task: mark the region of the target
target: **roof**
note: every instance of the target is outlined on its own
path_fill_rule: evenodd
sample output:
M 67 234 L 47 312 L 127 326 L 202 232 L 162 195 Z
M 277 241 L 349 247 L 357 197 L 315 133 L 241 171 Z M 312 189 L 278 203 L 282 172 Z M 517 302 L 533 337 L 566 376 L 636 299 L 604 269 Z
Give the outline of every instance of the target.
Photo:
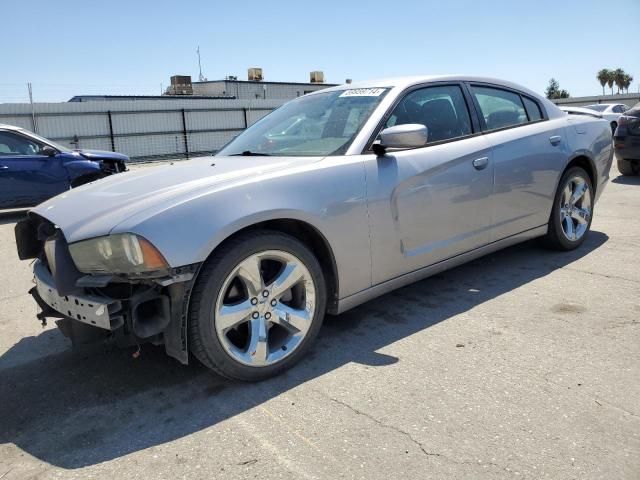
M 413 85 L 432 82 L 445 81 L 466 81 L 484 83 L 488 83 L 515 89 L 540 98 L 540 94 L 534 92 L 523 86 L 507 81 L 490 77 L 475 76 L 469 75 L 433 75 L 409 76 L 385 78 L 356 82 L 349 84 L 344 84 L 323 90 L 322 92 L 362 88 L 395 88 L 405 88 Z M 315 94 L 320 92 L 314 92 L 310 94 Z
M 0 124 L 0 129 L 11 130 L 25 130 L 24 128 L 16 126 L 5 124 Z

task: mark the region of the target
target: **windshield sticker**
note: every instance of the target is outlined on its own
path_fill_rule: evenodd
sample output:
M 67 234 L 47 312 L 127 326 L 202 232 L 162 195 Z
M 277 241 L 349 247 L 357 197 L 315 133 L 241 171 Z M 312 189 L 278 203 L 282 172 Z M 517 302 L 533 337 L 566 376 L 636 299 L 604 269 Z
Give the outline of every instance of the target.
M 383 88 L 361 88 L 357 89 L 346 90 L 338 97 L 351 97 L 355 96 L 364 97 L 364 96 L 371 97 L 376 97 L 381 95 L 387 89 Z

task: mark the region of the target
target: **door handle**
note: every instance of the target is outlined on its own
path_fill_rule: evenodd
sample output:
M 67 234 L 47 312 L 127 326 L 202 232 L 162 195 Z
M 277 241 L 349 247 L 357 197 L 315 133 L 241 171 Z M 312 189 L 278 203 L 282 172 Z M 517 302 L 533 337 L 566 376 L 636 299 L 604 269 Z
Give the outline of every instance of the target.
M 472 163 L 474 168 L 477 170 L 483 170 L 488 165 L 488 161 L 489 161 L 488 157 L 481 157 L 483 158 L 474 159 Z
M 557 136 L 551 136 L 549 139 L 550 143 L 555 146 L 561 143 L 562 138 L 563 137 L 555 135 Z

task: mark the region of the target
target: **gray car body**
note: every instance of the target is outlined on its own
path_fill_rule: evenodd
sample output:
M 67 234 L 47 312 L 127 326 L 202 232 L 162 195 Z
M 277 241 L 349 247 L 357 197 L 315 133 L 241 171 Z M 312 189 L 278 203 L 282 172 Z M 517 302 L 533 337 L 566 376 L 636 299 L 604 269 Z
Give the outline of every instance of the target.
M 33 211 L 59 226 L 69 243 L 104 235 L 125 232 L 140 234 L 157 246 L 172 268 L 202 262 L 226 239 L 246 227 L 269 220 L 288 219 L 306 224 L 326 241 L 337 279 L 329 311 L 337 314 L 387 291 L 509 245 L 545 234 L 557 185 L 567 165 L 578 158 L 591 172 L 597 199 L 607 181 L 612 159 L 611 136 L 608 121 L 586 116 L 568 116 L 548 100 L 517 84 L 489 78 L 461 76 L 407 77 L 340 86 L 322 91 L 383 86 L 391 89 L 357 135 L 344 155 L 321 157 L 206 157 L 150 169 L 139 169 L 69 191 L 38 206 Z M 378 130 L 382 118 L 407 89 L 439 82 L 478 82 L 515 89 L 539 100 L 548 117 L 543 121 L 508 128 L 422 148 L 391 152 L 381 157 L 365 150 Z M 488 157 L 488 167 L 482 170 L 473 169 L 473 160 Z M 549 138 L 561 139 L 555 146 Z

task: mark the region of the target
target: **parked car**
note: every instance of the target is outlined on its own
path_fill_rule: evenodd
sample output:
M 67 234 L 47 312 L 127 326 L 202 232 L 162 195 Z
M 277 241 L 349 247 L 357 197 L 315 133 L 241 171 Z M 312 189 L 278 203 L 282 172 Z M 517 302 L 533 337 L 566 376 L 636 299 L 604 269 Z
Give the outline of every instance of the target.
M 596 104 L 587 105 L 582 108 L 590 109 L 599 112 L 603 118 L 607 119 L 610 123 L 612 135 L 614 132 L 618 125 L 619 121 L 618 122 L 619 117 L 627 111 L 630 108 L 624 104 L 606 103 Z
M 616 155 L 618 169 L 624 175 L 640 175 L 640 103 L 638 103 L 619 118 L 618 126 L 614 134 L 614 147 Z
M 11 208 L 30 207 L 79 185 L 91 182 L 103 177 L 126 170 L 127 156 L 119 153 L 88 150 L 72 150 L 19 127 L 0 124 L 0 209 Z
M 568 116 L 544 97 L 513 83 L 481 77 L 442 76 L 397 78 L 329 88 L 292 100 L 243 132 L 216 155 L 106 179 L 54 198 L 33 209 L 15 228 L 20 259 L 35 259 L 33 296 L 43 310 L 39 318 L 59 317 L 58 326 L 76 342 L 94 336 L 123 345 L 164 344 L 167 353 L 186 364 L 192 354 L 204 364 L 224 376 L 242 380 L 260 380 L 284 371 L 305 355 L 319 330 L 325 313 L 338 314 L 386 292 L 510 245 L 540 236 L 548 246 L 567 251 L 581 246 L 590 228 L 594 205 L 607 183 L 613 151 L 608 121 L 590 116 Z M 289 139 L 281 126 L 298 121 L 311 122 L 313 128 L 298 128 Z

